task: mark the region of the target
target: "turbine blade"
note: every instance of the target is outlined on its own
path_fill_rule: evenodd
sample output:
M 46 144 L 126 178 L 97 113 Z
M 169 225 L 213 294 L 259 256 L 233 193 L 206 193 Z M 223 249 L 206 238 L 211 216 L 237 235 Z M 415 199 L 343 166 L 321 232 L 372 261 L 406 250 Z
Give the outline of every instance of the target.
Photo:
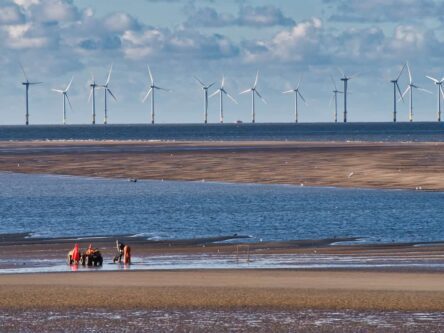
M 154 81 L 150 68 L 149 64 L 148 67 L 148 71 L 151 82 L 151 85 L 155 84 L 154 83 Z
M 401 91 L 398 83 L 397 82 L 396 80 L 396 86 L 397 90 L 399 93 L 401 99 L 404 103 L 404 100 L 403 95 Z
M 302 95 L 299 90 L 297 92 L 303 101 L 305 105 L 306 104 L 307 104 L 305 99 Z
M 224 91 L 224 92 L 227 96 L 228 97 L 235 103 L 238 104 L 238 103 L 228 92 Z
M 28 82 L 29 81 L 23 66 L 22 65 L 20 61 L 19 60 L 19 65 L 21 69 L 26 81 Z
M 398 81 L 402 74 L 406 66 L 406 63 L 404 63 L 402 68 L 396 79 L 396 81 Z
M 150 88 L 147 93 L 142 100 L 142 103 L 144 103 L 150 94 L 153 88 Z
M 93 91 L 93 87 L 92 89 L 91 87 L 90 92 L 88 99 L 88 103 L 89 102 L 92 96 Z
M 28 82 L 29 85 L 36 85 L 43 84 L 43 82 Z
M 113 67 L 113 65 L 111 65 L 110 68 L 107 79 L 105 85 L 106 86 L 109 84 L 110 80 Z
M 411 85 L 412 81 L 412 76 L 411 72 L 408 61 L 406 64 L 408 72 L 409 78 L 409 82 Z
M 303 79 L 303 75 L 301 75 L 299 81 L 295 90 L 297 90 L 299 87 Z
M 284 94 L 292 93 L 296 90 L 290 90 L 282 92 Z
M 337 68 L 340 74 L 344 77 L 346 77 L 346 76 L 342 69 L 338 67 Z
M 74 77 L 72 77 L 71 80 L 65 90 L 66 93 L 68 90 L 69 90 L 72 83 Z
M 269 104 L 267 102 L 260 93 L 256 90 L 255 91 L 255 92 L 263 102 L 265 104 Z
M 409 85 L 401 96 L 403 98 L 406 94 L 411 88 Z
M 55 89 L 50 89 L 55 92 L 61 93 L 65 92 L 63 90 Z
M 215 96 L 216 95 L 221 92 L 221 89 L 219 89 L 217 90 L 208 97 L 211 98 Z
M 332 95 L 329 101 L 329 102 L 328 106 L 331 107 L 331 105 L 334 99 L 334 95 Z
M 419 90 L 430 94 L 434 94 L 432 92 L 426 89 L 419 87 L 415 87 Z
M 444 92 L 442 86 L 440 86 L 440 91 L 443 98 L 444 98 Z
M 440 82 L 436 79 L 430 76 L 425 75 L 427 76 L 425 77 L 431 80 L 436 83 L 438 83 Z
M 254 88 L 256 88 L 258 81 L 259 76 L 259 72 L 258 70 L 256 76 L 255 81 L 253 87 Z
M 208 89 L 212 87 L 216 82 L 214 82 L 212 83 L 206 87 Z
M 69 105 L 72 111 L 73 111 L 73 108 L 69 98 L 68 94 L 65 93 L 67 92 L 64 93 L 67 99 Z
M 113 98 L 117 103 L 117 99 L 114 95 L 111 90 L 107 88 L 107 90 L 109 93 Z
M 162 90 L 168 92 L 170 92 L 172 90 L 163 88 L 156 86 L 154 86 L 155 89 Z
M 224 75 L 223 75 L 221 83 L 221 89 L 223 89 L 225 81 L 225 79 Z
M 205 87 L 205 85 L 198 77 L 194 76 L 192 77 L 199 83 L 201 83 L 199 84 L 203 87 Z
M 330 74 L 330 78 L 333 84 L 335 90 L 337 90 L 337 87 L 335 82 L 332 76 Z
M 241 92 L 239 95 L 241 95 L 249 92 L 253 90 L 252 89 L 248 89 L 246 90 Z

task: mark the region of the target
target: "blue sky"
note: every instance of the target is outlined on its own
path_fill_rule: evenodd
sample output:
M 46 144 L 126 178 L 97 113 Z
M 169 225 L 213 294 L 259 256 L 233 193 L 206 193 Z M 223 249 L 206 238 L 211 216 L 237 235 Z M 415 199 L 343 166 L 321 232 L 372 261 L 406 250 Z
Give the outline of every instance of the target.
M 260 70 L 259 90 L 267 100 L 268 105 L 257 103 L 257 122 L 292 122 L 292 97 L 280 93 L 293 87 L 303 74 L 301 89 L 308 105 L 300 105 L 300 122 L 333 121 L 333 107 L 329 105 L 332 87 L 329 76 L 333 75 L 340 88 L 338 66 L 348 74 L 361 73 L 350 82 L 349 121 L 390 121 L 392 116 L 392 87 L 389 80 L 394 78 L 405 60 L 410 62 L 415 83 L 432 91 L 433 95 L 418 91 L 414 95 L 415 120 L 434 120 L 436 111 L 436 88 L 424 75 L 444 77 L 444 33 L 444 2 L 431 0 L 315 0 L 310 1 L 234 0 L 108 0 L 104 1 L 72 0 L 0 0 L 0 124 L 22 124 L 24 120 L 24 88 L 21 84 L 23 77 L 18 62 L 22 62 L 31 80 L 44 81 L 43 85 L 30 87 L 30 122 L 34 124 L 56 124 L 61 122 L 61 96 L 52 92 L 51 88 L 62 88 L 75 76 L 70 96 L 74 111 L 68 110 L 68 123 L 89 123 L 88 82 L 92 72 L 98 81 L 105 81 L 109 65 L 115 65 L 110 86 L 119 102 L 109 102 L 109 123 L 140 123 L 149 121 L 149 103 L 140 103 L 149 82 L 146 67 L 150 63 L 157 84 L 172 89 L 169 93 L 159 92 L 156 96 L 157 121 L 161 123 L 202 122 L 202 92 L 191 76 L 196 75 L 204 81 L 219 81 L 225 73 L 227 90 L 239 101 L 238 105 L 226 101 L 225 122 L 250 121 L 250 97 L 238 93 L 253 84 L 256 71 Z M 218 100 L 210 100 L 209 121 L 218 122 Z M 98 120 L 103 120 L 103 94 L 99 91 L 97 103 Z M 408 103 L 399 103 L 399 120 L 407 120 Z M 405 74 L 400 81 L 403 89 L 408 82 Z

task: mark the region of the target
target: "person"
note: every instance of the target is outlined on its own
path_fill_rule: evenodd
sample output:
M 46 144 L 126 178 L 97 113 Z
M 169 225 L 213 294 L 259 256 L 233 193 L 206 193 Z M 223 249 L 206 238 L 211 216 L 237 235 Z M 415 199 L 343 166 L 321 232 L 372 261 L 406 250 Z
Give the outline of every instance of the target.
M 114 264 L 116 262 L 122 263 L 122 257 L 123 259 L 124 264 L 131 264 L 131 248 L 123 243 L 116 240 L 116 243 L 117 253 L 113 260 Z
M 69 264 L 73 264 L 75 265 L 79 264 L 81 255 L 79 247 L 80 246 L 76 243 L 74 246 L 74 248 L 68 253 L 69 263 Z

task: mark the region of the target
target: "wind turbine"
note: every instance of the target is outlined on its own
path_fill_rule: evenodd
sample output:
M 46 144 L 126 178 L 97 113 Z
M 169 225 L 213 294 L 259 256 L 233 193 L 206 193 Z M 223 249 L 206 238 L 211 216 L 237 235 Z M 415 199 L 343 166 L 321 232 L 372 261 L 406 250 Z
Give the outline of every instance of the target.
M 207 124 L 208 112 L 208 91 L 215 83 L 215 82 L 208 84 L 203 83 L 200 79 L 195 76 L 194 75 L 194 79 L 201 85 L 202 89 L 204 92 L 204 124 Z
M 90 94 L 88 100 L 88 101 L 91 100 L 91 96 L 92 98 L 92 124 L 95 125 L 96 121 L 95 101 L 95 90 L 98 86 L 95 81 L 94 75 L 91 74 L 91 82 L 89 85 L 91 88 Z
M 339 94 L 344 92 L 338 90 L 334 80 L 330 75 L 330 78 L 332 82 L 334 87 L 333 94 L 334 94 L 330 100 L 329 104 L 330 106 L 334 98 L 335 107 L 334 120 L 335 123 L 337 123 L 338 107 L 337 99 L 338 95 Z
M 437 115 L 437 121 L 440 122 L 441 120 L 441 94 L 444 99 L 444 92 L 442 88 L 442 84 L 444 83 L 444 77 L 440 80 L 438 80 L 430 76 L 425 76 L 431 80 L 436 84 L 438 89 L 437 94 L 438 99 L 437 100 L 437 108 L 438 106 Z
M 155 85 L 153 77 L 149 65 L 148 67 L 148 71 L 151 83 L 150 88 L 146 94 L 142 101 L 144 103 L 151 93 L 151 123 L 154 124 L 155 122 L 155 105 L 154 100 L 155 90 L 163 90 L 168 92 L 171 90 L 159 87 Z
M 51 90 L 53 91 L 62 94 L 63 102 L 63 125 L 67 124 L 66 123 L 66 100 L 67 100 L 72 111 L 72 109 L 73 109 L 69 99 L 69 97 L 67 93 L 72 83 L 73 79 L 73 77 L 72 76 L 71 80 L 67 86 L 64 90 L 54 89 Z
M 256 78 L 253 87 L 246 90 L 240 93 L 240 95 L 250 92 L 251 92 L 252 100 L 252 123 L 255 123 L 255 96 L 257 93 L 257 96 L 265 103 L 263 104 L 267 104 L 266 100 L 264 99 L 258 91 L 256 87 L 258 82 L 259 74 L 259 70 L 256 75 Z
M 26 81 L 22 82 L 22 86 L 23 84 L 25 86 L 26 94 L 25 92 L 26 104 L 25 123 L 27 125 L 29 125 L 29 86 L 32 85 L 37 85 L 43 83 L 41 82 L 30 82 L 23 67 L 21 63 L 19 62 L 20 67 L 23 73 L 24 77 Z
M 400 96 L 403 101 L 403 96 L 400 89 L 398 82 L 406 66 L 406 64 L 404 64 L 396 79 L 390 81 L 392 84 L 393 82 L 393 89 L 394 105 L 393 118 L 393 122 L 396 122 L 397 120 L 397 94 L 398 92 Z
M 347 76 L 339 67 L 338 69 L 341 74 L 342 76 L 343 77 L 339 80 L 343 81 L 344 85 L 343 93 L 344 95 L 344 123 L 348 122 L 347 121 L 347 101 L 348 85 L 348 81 L 357 75 L 355 74 L 351 76 Z
M 221 124 L 224 122 L 223 107 L 223 96 L 224 94 L 229 98 L 235 103 L 238 104 L 238 102 L 225 90 L 224 85 L 225 81 L 225 77 L 223 75 L 220 88 L 214 92 L 214 93 L 209 96 L 210 98 L 218 94 L 220 95 L 220 122 Z
M 294 93 L 294 107 L 295 123 L 298 123 L 298 96 L 302 99 L 305 104 L 306 104 L 306 102 L 304 98 L 300 92 L 300 86 L 302 79 L 302 75 L 301 78 L 300 78 L 296 88 L 286 91 L 283 92 L 283 94 Z
M 107 93 L 109 93 L 117 103 L 117 99 L 109 88 L 108 86 L 109 86 L 112 70 L 113 66 L 111 65 L 106 82 L 104 85 L 100 85 L 99 87 L 104 89 L 104 123 L 106 126 L 108 118 L 107 111 Z
M 410 92 L 410 96 L 409 115 L 409 121 L 412 122 L 413 120 L 413 89 L 415 88 L 417 89 L 431 94 L 431 92 L 425 89 L 419 87 L 413 83 L 413 81 L 411 71 L 408 63 L 407 61 L 406 66 L 408 71 L 409 79 L 409 83 L 406 89 L 402 95 L 401 94 L 402 99 L 409 90 Z

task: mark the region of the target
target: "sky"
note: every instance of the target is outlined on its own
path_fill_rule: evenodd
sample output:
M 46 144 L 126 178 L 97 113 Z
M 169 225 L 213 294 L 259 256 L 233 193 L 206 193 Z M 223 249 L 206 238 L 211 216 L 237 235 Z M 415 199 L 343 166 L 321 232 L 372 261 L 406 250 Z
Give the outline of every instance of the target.
M 434 121 L 436 117 L 436 85 L 424 76 L 444 77 L 444 1 L 418 0 L 200 0 L 0 0 L 0 124 L 23 124 L 25 117 L 25 89 L 21 83 L 24 79 L 19 63 L 23 66 L 30 81 L 43 81 L 42 85 L 30 86 L 30 124 L 60 124 L 62 120 L 62 96 L 50 89 L 63 89 L 74 76 L 69 95 L 73 110 L 68 108 L 67 123 L 72 124 L 85 124 L 91 121 L 91 105 L 88 101 L 89 85 L 92 75 L 100 85 L 105 82 L 109 68 L 113 65 L 110 87 L 118 102 L 109 99 L 109 123 L 148 123 L 150 119 L 150 103 L 141 103 L 149 84 L 147 65 L 151 67 L 157 85 L 172 90 L 156 92 L 156 121 L 160 123 L 198 123 L 203 121 L 203 93 L 193 75 L 208 83 L 216 82 L 213 92 L 225 74 L 226 89 L 240 104 L 225 99 L 225 122 L 251 121 L 251 97 L 238 93 L 252 86 L 257 70 L 260 74 L 258 89 L 268 103 L 256 102 L 256 122 L 290 122 L 294 120 L 292 96 L 281 94 L 285 90 L 293 89 L 302 77 L 300 88 L 307 104 L 299 103 L 299 121 L 304 122 L 329 122 L 333 121 L 334 107 L 330 102 L 334 88 L 331 76 L 338 88 L 343 89 L 338 68 L 354 78 L 349 83 L 348 121 L 391 121 L 393 108 L 393 87 L 390 81 L 396 77 L 404 62 L 409 61 L 415 84 L 432 92 L 414 90 L 414 121 Z M 209 122 L 219 122 L 219 100 L 214 96 L 209 102 Z M 98 90 L 96 107 L 98 123 L 103 121 L 103 90 Z M 398 119 L 405 122 L 408 118 L 408 99 L 398 104 Z M 408 76 L 405 71 L 399 80 L 402 91 L 407 87 Z M 342 113 L 343 104 L 341 98 L 338 109 Z

